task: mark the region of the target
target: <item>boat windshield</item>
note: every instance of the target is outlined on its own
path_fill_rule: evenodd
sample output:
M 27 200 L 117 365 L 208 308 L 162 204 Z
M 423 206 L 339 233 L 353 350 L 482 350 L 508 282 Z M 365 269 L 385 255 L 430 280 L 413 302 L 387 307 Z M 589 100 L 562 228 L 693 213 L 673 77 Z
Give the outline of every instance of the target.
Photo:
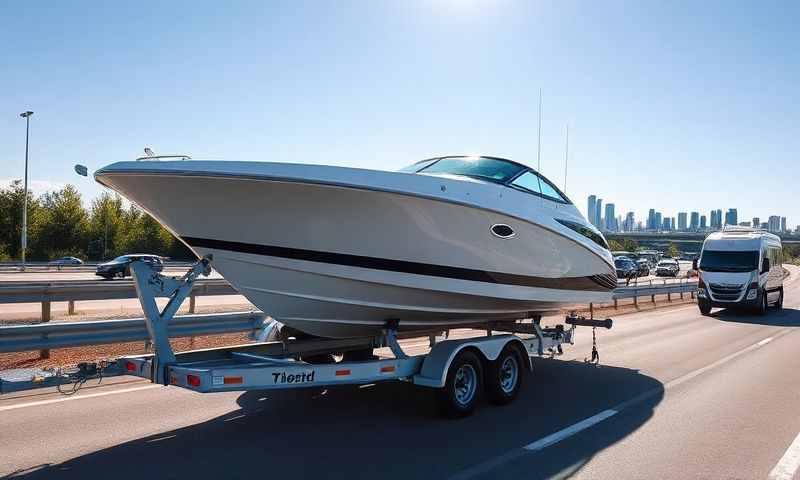
M 429 161 L 424 161 L 402 170 L 403 171 L 414 171 L 427 174 L 446 174 L 474 178 L 500 184 L 505 184 L 527 168 L 524 166 L 507 160 L 485 157 L 468 157 L 446 157 Z
M 758 269 L 759 251 L 720 251 L 706 250 L 702 252 L 699 268 L 704 271 L 735 272 L 746 272 Z

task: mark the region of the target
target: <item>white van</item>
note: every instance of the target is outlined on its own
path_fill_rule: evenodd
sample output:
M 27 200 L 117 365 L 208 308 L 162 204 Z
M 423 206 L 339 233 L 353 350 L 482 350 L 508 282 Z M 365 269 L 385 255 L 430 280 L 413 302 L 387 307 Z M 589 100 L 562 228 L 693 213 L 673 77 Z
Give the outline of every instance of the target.
M 769 306 L 773 305 L 778 309 L 783 308 L 783 288 L 782 247 L 780 238 L 773 234 L 760 230 L 726 227 L 723 231 L 710 234 L 704 242 L 699 261 L 695 260 L 694 268 L 699 272 L 698 291 L 698 305 L 702 315 L 708 315 L 713 307 L 750 307 L 760 314 L 765 314 Z

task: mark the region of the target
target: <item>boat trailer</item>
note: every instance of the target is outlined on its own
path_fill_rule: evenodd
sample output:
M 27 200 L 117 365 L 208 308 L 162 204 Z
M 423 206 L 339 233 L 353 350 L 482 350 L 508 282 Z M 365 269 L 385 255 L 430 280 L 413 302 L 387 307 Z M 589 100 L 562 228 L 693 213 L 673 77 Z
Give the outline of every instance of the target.
M 466 328 L 486 331 L 484 336 L 449 340 L 447 331 L 413 332 L 413 337 L 428 336 L 430 352 L 420 355 L 408 355 L 398 341 L 397 320 L 388 320 L 381 334 L 373 337 L 337 339 L 281 335 L 282 326 L 277 322 L 268 322 L 255 334 L 256 343 L 175 353 L 170 343 L 168 333 L 169 323 L 200 276 L 210 274 L 212 257 L 207 256 L 197 262 L 181 277 L 166 276 L 140 261 L 132 262 L 130 268 L 154 350 L 153 354 L 124 356 L 102 366 L 102 371 L 138 376 L 159 384 L 181 387 L 200 393 L 252 390 L 273 390 L 373 383 L 393 380 L 407 382 L 437 390 L 441 410 L 449 417 L 461 417 L 472 412 L 482 391 L 495 404 L 508 403 L 516 397 L 526 373 L 533 370 L 532 356 L 555 356 L 561 354 L 563 344 L 573 344 L 576 326 L 611 328 L 612 320 L 587 319 L 573 314 L 566 317 L 565 325 L 541 326 L 541 316 L 532 315 L 528 318 L 511 322 L 488 322 L 484 324 L 467 324 Z M 98 373 L 98 368 L 90 369 L 84 363 L 79 372 L 63 377 L 73 381 L 87 371 Z M 392 356 L 380 358 L 372 354 L 376 348 L 388 348 Z M 160 297 L 169 298 L 166 306 L 160 310 L 155 300 Z M 599 359 L 593 347 L 593 360 Z

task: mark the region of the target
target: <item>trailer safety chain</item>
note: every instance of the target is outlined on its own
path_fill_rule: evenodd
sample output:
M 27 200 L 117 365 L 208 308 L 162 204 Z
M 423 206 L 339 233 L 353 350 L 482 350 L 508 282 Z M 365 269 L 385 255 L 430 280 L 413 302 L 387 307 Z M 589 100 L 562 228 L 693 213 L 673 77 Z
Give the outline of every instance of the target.
M 592 346 L 591 359 L 586 358 L 583 360 L 587 363 L 595 365 L 599 365 L 600 357 L 597 349 L 596 334 L 596 327 L 592 327 Z
M 57 391 L 63 395 L 68 396 L 75 394 L 83 387 L 87 380 L 98 378 L 98 385 L 102 382 L 103 372 L 106 366 L 106 362 L 94 363 L 85 363 L 79 363 L 76 371 L 66 371 L 60 368 L 56 370 L 58 376 L 66 381 L 57 385 Z M 66 389 L 61 387 L 67 386 Z

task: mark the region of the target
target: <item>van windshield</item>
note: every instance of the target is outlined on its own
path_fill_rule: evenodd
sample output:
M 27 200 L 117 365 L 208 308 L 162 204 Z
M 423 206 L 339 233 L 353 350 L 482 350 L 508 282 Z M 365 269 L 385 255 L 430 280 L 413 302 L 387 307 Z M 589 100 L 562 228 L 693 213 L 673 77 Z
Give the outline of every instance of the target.
M 719 251 L 707 250 L 702 252 L 699 268 L 705 271 L 736 272 L 744 272 L 758 269 L 759 251 Z

